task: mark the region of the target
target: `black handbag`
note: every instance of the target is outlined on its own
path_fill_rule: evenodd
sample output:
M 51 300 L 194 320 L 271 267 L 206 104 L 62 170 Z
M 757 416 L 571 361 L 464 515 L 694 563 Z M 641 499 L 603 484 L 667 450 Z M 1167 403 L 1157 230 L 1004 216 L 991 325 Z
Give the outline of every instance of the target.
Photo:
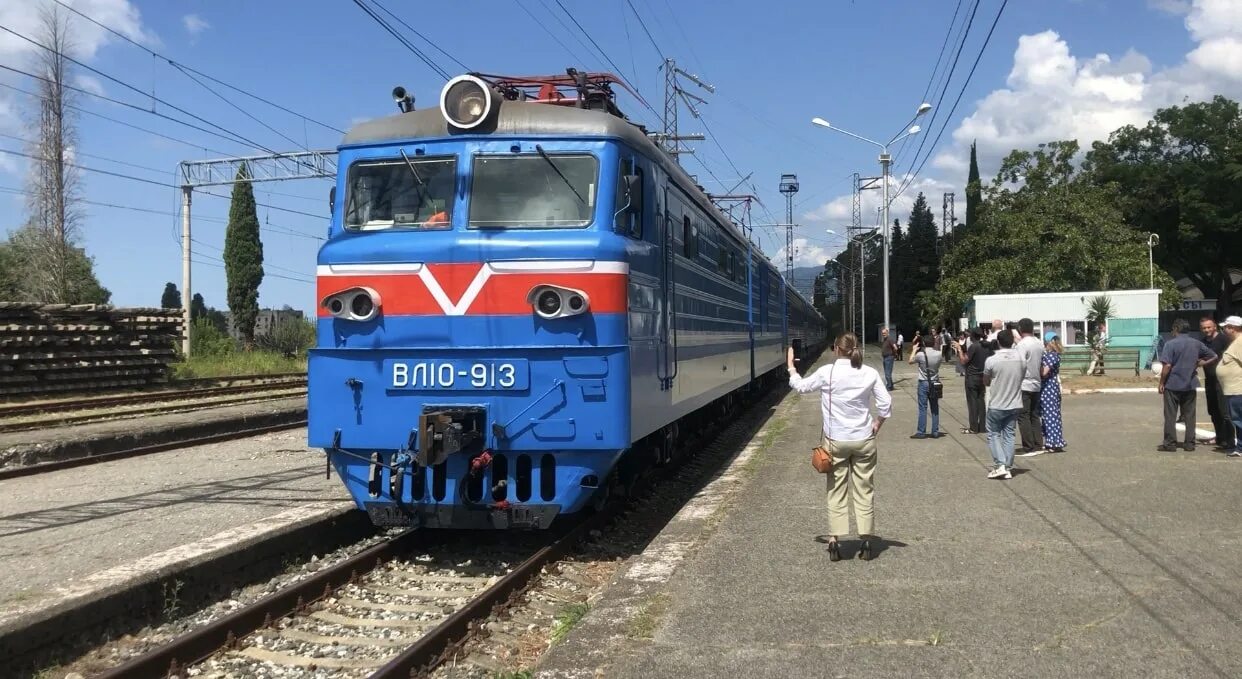
M 928 391 L 928 398 L 931 400 L 939 400 L 943 398 L 943 384 L 940 379 L 937 368 L 936 373 L 928 375 L 929 388 Z M 930 363 L 927 357 L 925 346 L 920 350 L 923 355 L 925 360 L 925 370 L 930 371 Z

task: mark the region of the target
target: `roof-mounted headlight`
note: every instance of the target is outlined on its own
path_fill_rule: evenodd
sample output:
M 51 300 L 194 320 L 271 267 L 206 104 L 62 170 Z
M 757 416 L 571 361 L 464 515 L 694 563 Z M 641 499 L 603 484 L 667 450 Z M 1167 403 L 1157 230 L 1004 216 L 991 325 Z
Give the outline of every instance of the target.
M 442 91 L 440 105 L 442 113 L 449 123 L 460 129 L 471 129 L 481 124 L 491 116 L 497 104 L 495 96 L 490 86 L 479 78 L 469 75 L 462 75 L 454 78 L 448 82 Z

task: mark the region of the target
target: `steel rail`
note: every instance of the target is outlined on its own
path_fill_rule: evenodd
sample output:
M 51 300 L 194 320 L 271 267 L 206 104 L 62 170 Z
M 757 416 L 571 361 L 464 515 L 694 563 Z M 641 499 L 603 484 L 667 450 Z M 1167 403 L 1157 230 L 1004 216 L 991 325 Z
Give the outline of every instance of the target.
M 307 426 L 305 417 L 295 421 L 282 423 L 272 424 L 186 439 L 181 439 L 95 455 L 89 455 L 71 459 L 0 469 L 0 480 L 22 477 L 77 467 L 129 458 L 176 449 L 221 442 Z
M 18 417 L 25 415 L 108 408 L 171 400 L 183 400 L 306 386 L 307 382 L 305 374 L 298 374 L 291 376 L 282 376 L 253 384 L 222 386 L 208 386 L 192 388 L 140 392 L 71 400 L 0 405 L 0 418 Z
M 233 393 L 233 397 L 224 399 L 225 394 L 212 394 L 217 400 L 206 402 L 198 400 L 191 396 L 179 398 L 173 402 L 122 410 L 110 410 L 106 412 L 81 412 L 42 419 L 32 419 L 10 422 L 0 421 L 0 433 L 4 433 L 70 426 L 87 423 L 131 419 L 136 417 L 169 414 L 264 402 L 288 398 L 295 398 L 306 395 L 305 386 L 292 385 L 286 386 L 266 386 Z
M 339 563 L 324 569 L 304 580 L 266 596 L 205 626 L 182 635 L 170 642 L 97 675 L 101 679 L 153 679 L 179 674 L 181 670 L 210 656 L 279 618 L 304 609 L 371 570 L 430 539 L 431 533 L 412 529 L 365 550 Z

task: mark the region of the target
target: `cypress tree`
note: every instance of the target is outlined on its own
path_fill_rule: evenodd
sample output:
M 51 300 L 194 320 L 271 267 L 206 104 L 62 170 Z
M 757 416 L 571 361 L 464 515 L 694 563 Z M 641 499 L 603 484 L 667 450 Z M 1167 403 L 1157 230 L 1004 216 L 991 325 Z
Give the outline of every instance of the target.
M 192 298 L 190 307 L 191 311 L 191 317 L 192 321 L 205 317 L 208 311 L 203 296 L 199 293 L 195 293 Z
M 225 265 L 227 284 L 227 300 L 234 324 L 247 350 L 253 346 L 255 325 L 258 311 L 259 287 L 263 277 L 263 247 L 260 239 L 259 226 L 252 184 L 248 181 L 242 181 L 250 178 L 248 167 L 243 163 L 239 169 L 233 189 L 223 257 Z
M 167 282 L 164 289 L 161 299 L 161 307 L 166 309 L 181 308 L 182 304 L 181 299 L 181 295 L 176 285 L 171 282 Z
M 976 145 L 972 141 L 970 156 L 968 183 L 966 189 L 966 224 L 968 228 L 974 227 L 978 208 L 981 198 L 981 184 L 976 151 Z

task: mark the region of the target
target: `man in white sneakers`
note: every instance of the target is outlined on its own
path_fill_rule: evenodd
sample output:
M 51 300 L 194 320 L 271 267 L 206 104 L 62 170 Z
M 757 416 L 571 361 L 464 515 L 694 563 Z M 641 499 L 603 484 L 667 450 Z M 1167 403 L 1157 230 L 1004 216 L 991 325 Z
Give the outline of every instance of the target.
M 988 406 L 986 419 L 988 435 L 988 443 L 995 465 L 994 469 L 987 474 L 989 479 L 1010 479 L 1015 450 L 1015 430 L 1019 417 L 1023 411 L 1022 385 L 1025 374 L 1025 363 L 1014 348 L 1015 340 L 1011 329 L 998 332 L 997 339 L 1000 349 L 986 360 L 982 381 L 988 388 Z

